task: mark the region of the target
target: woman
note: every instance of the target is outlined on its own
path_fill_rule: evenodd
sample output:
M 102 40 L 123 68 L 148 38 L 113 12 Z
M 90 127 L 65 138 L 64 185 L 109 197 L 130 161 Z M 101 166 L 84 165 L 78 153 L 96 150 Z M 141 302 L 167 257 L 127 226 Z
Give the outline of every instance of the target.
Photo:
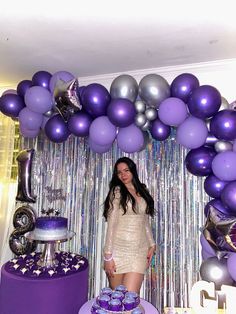
M 103 215 L 108 223 L 104 251 L 104 269 L 108 277 L 109 283 L 112 289 L 121 284 L 126 286 L 129 291 L 134 291 L 139 293 L 144 278 L 144 274 L 150 263 L 156 248 L 149 222 L 149 216 L 154 216 L 154 202 L 152 197 L 149 193 L 144 184 L 141 183 L 138 177 L 135 163 L 129 157 L 123 157 L 118 159 L 114 167 L 113 175 L 109 185 L 110 188 L 104 204 L 104 211 Z

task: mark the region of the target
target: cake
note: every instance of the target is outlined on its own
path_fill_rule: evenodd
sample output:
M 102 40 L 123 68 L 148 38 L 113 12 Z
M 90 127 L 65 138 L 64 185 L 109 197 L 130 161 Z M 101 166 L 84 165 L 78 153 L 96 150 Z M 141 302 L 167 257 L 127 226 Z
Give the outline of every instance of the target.
M 60 239 L 66 236 L 67 236 L 68 223 L 68 219 L 63 217 L 55 216 L 44 216 L 36 218 L 34 233 L 34 236 L 40 240 L 53 240 Z
M 95 301 L 92 306 L 91 311 L 92 314 L 141 314 L 145 313 L 144 309 L 140 304 L 140 300 L 139 295 L 135 292 L 129 292 L 124 285 L 118 285 L 113 292 L 113 290 L 109 288 L 103 288 L 98 296 L 97 296 Z

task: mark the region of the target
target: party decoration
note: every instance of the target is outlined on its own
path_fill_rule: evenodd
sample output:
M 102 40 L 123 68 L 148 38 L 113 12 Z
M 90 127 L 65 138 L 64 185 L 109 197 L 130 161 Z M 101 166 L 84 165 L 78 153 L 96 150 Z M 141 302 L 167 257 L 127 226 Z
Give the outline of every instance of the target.
M 152 121 L 156 119 L 158 115 L 157 110 L 154 108 L 147 108 L 145 111 L 145 115 L 148 121 Z
M 26 129 L 32 130 L 39 129 L 42 123 L 43 119 L 43 118 L 42 114 L 32 111 L 26 107 L 22 109 L 19 114 L 19 121 L 22 126 Z
M 5 90 L 2 94 L 2 96 L 8 94 L 13 94 L 17 95 L 17 91 L 14 89 L 9 89 Z
M 226 98 L 225 98 L 221 96 L 221 104 L 219 110 L 219 111 L 227 109 L 230 109 L 230 105 Z
M 49 86 L 52 75 L 52 74 L 46 71 L 39 71 L 35 73 L 32 78 L 32 85 L 35 86 L 40 86 L 49 90 L 50 90 L 50 88 Z
M 144 126 L 147 121 L 147 118 L 145 114 L 143 113 L 137 113 L 135 117 L 135 125 L 139 127 L 140 127 Z
M 214 158 L 212 162 L 212 170 L 215 176 L 224 181 L 229 181 L 236 180 L 236 152 L 230 151 L 226 151 L 224 152 L 218 153 Z
M 144 101 L 140 100 L 136 100 L 134 104 L 135 108 L 137 113 L 144 113 L 146 109 L 146 105 Z
M 67 122 L 69 118 L 73 113 L 78 111 L 82 109 L 82 106 L 77 92 L 78 86 L 78 81 L 77 79 L 73 79 L 70 81 L 66 82 L 59 80 L 57 82 L 54 89 L 54 96 L 56 104 L 55 106 L 57 110 L 64 120 L 66 122 Z
M 132 124 L 131 125 L 125 128 L 120 128 L 117 137 L 117 143 L 120 149 L 125 152 L 130 153 L 136 152 L 140 150 L 143 146 L 144 142 L 144 138 L 143 133 L 136 125 Z
M 187 107 L 185 103 L 180 99 L 173 97 L 171 97 L 166 99 L 160 104 L 158 114 L 159 118 L 164 124 L 172 126 L 177 126 L 179 125 L 187 118 L 188 114 Z
M 211 257 L 216 256 L 216 252 L 211 246 L 206 239 L 203 233 L 201 233 L 200 238 L 200 244 L 201 242 L 202 249 L 204 252 L 209 254 L 210 256 L 208 257 Z
M 149 120 L 148 119 L 144 125 L 140 127 L 142 131 L 148 131 L 150 128 L 151 124 Z
M 130 100 L 126 99 L 120 99 L 113 99 L 108 106 L 107 111 L 107 115 L 109 119 L 115 126 L 120 127 L 126 127 L 133 123 L 134 121 L 136 112 L 133 104 Z
M 15 255 L 19 255 L 28 254 L 34 251 L 35 251 L 37 245 L 35 241 L 31 242 L 24 236 L 26 232 L 28 232 L 34 229 L 35 225 L 36 215 L 33 209 L 33 208 L 28 205 L 18 207 L 14 214 L 13 219 L 14 230 L 11 234 L 9 240 L 9 242 L 10 248 Z
M 204 187 L 205 191 L 210 197 L 215 198 L 220 198 L 221 193 L 226 185 L 230 182 L 226 181 L 223 181 L 216 177 L 215 175 L 211 174 L 205 179 L 204 183 Z
M 218 141 L 218 139 L 213 135 L 209 132 L 205 142 L 205 145 L 210 146 L 214 146 Z
M 180 144 L 187 148 L 193 149 L 201 146 L 205 143 L 208 133 L 208 131 L 206 125 L 202 120 L 192 116 L 189 116 L 183 123 L 178 126 L 176 136 L 176 142 Z
M 223 140 L 230 141 L 235 139 L 236 137 L 236 111 L 230 110 L 223 110 L 219 112 L 211 119 L 210 126 L 210 132 L 218 138 L 218 139 Z
M 168 83 L 162 76 L 155 74 L 148 74 L 142 78 L 139 84 L 139 95 L 142 100 L 149 106 L 156 108 L 158 108 L 160 104 L 162 101 L 170 96 L 170 87 Z
M 32 81 L 30 80 L 22 80 L 17 86 L 17 94 L 22 97 L 24 98 L 26 92 L 31 86 L 32 88 Z
M 230 275 L 235 282 L 236 280 L 236 253 L 230 253 L 227 259 L 227 268 Z
M 231 104 L 230 102 L 229 109 L 234 110 L 236 110 L 236 101 L 233 101 Z
M 208 202 L 205 207 L 204 210 L 205 217 L 208 217 L 210 210 L 211 207 L 213 207 L 222 213 L 226 215 L 232 215 L 230 209 L 222 203 L 222 201 L 218 198 L 214 199 L 213 199 Z
M 236 215 L 236 181 L 234 181 L 229 183 L 224 187 L 224 188 L 221 194 L 221 199 L 224 205 L 228 207 L 229 207 L 231 212 Z
M 179 75 L 172 81 L 170 88 L 171 92 L 171 96 L 174 97 L 178 98 L 187 103 L 189 96 L 192 92 L 195 89 L 199 87 L 199 80 L 193 74 L 189 73 L 184 73 Z
M 27 129 L 23 126 L 21 125 L 19 126 L 20 132 L 20 133 L 23 137 L 28 138 L 33 138 L 37 137 L 40 131 L 40 128 L 32 130 Z
M 169 137 L 171 130 L 170 126 L 166 125 L 161 121 L 157 118 L 156 120 L 152 121 L 151 127 L 150 128 L 150 132 L 153 138 L 160 141 L 166 140 Z
M 67 140 L 67 139 L 70 134 L 70 133 L 67 126 L 62 117 L 58 114 L 48 119 L 50 120 L 48 120 L 46 123 L 44 129 L 46 136 L 53 142 L 57 143 L 61 143 Z
M 205 119 L 210 117 L 217 113 L 220 107 L 221 103 L 221 96 L 219 92 L 215 87 L 208 85 L 203 85 L 193 90 L 188 100 L 188 107 L 191 114 L 196 117 L 201 119 Z
M 91 84 L 89 84 L 84 90 L 82 94 L 82 98 L 83 108 L 93 117 L 97 117 L 102 116 L 106 114 L 108 104 L 110 103 L 111 97 L 108 91 L 103 85 L 95 83 Z
M 97 153 L 104 153 L 109 151 L 112 145 L 113 144 L 102 145 L 104 146 L 100 145 L 99 145 L 95 143 L 89 138 L 89 139 L 88 143 L 91 150 Z
M 52 109 L 53 103 L 53 99 L 52 95 L 48 90 L 43 87 L 39 86 L 35 86 L 28 88 L 26 92 L 25 91 L 25 96 L 24 98 L 26 106 L 32 111 L 36 112 L 37 113 L 45 113 Z
M 51 78 L 49 84 L 49 88 L 52 93 L 54 93 L 54 89 L 56 84 L 59 80 L 61 81 L 68 82 L 74 79 L 75 79 L 74 75 L 67 71 L 59 71 L 55 73 L 54 73 Z
M 110 121 L 107 116 L 102 116 L 97 118 L 91 123 L 89 131 L 89 137 L 91 141 L 98 145 L 104 146 L 112 144 L 116 136 L 116 128 Z
M 232 151 L 233 149 L 233 144 L 231 142 L 223 141 L 217 141 L 214 145 L 214 147 L 216 151 L 216 152 L 220 153 L 221 152 L 228 151 Z
M 110 94 L 112 99 L 122 98 L 123 99 L 127 99 L 133 102 L 136 100 L 138 93 L 138 85 L 137 81 L 130 75 L 124 74 L 117 77 L 112 81 L 110 89 Z
M 0 97 L 0 111 L 4 114 L 10 117 L 18 117 L 18 116 L 20 112 L 25 106 L 25 104 L 21 97 L 15 94 L 9 94 L 6 94 Z
M 33 196 L 31 190 L 31 179 L 32 167 L 33 157 L 35 152 L 34 149 L 29 149 L 25 150 L 22 150 L 18 155 L 16 159 L 18 163 L 18 184 L 17 191 L 16 200 L 19 201 L 30 203 L 34 203 L 36 200 L 36 196 Z
M 68 128 L 70 132 L 76 136 L 83 137 L 88 136 L 89 134 L 89 129 L 91 124 L 93 120 L 91 116 L 88 113 L 84 112 L 77 112 L 69 118 L 68 124 Z

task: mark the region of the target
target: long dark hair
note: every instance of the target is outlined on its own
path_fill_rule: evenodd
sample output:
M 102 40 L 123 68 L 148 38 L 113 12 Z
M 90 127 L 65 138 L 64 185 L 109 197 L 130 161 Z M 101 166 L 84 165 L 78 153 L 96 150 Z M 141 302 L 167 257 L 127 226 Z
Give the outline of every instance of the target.
M 115 188 L 119 187 L 121 195 L 120 204 L 123 210 L 123 214 L 126 214 L 127 210 L 127 204 L 131 199 L 132 204 L 132 208 L 135 213 L 135 199 L 131 194 L 126 187 L 118 177 L 117 166 L 121 163 L 125 163 L 128 167 L 132 174 L 133 175 L 132 182 L 136 191 L 141 197 L 145 199 L 147 205 L 146 210 L 146 214 L 147 214 L 153 217 L 155 212 L 154 207 L 154 201 L 152 197 L 144 184 L 141 183 L 138 176 L 136 165 L 130 158 L 126 157 L 121 157 L 116 161 L 113 172 L 112 178 L 109 184 L 109 191 L 104 203 L 104 210 L 103 215 L 107 221 L 109 212 L 112 208 L 112 203 L 114 199 L 115 195 Z

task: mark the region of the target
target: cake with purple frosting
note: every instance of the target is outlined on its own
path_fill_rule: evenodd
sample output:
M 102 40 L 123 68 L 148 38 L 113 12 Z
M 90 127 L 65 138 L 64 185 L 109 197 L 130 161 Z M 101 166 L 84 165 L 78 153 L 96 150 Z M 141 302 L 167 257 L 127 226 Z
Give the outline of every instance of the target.
M 35 237 L 36 237 L 40 240 L 53 240 L 60 239 L 66 236 L 67 235 L 68 223 L 68 219 L 63 217 L 55 216 L 44 216 L 36 218 L 34 233 Z
M 103 288 L 93 304 L 91 310 L 91 314 L 141 314 L 146 313 L 140 303 L 140 299 L 139 295 L 135 292 L 129 292 L 124 285 L 118 285 L 113 292 L 113 290 L 109 288 Z

